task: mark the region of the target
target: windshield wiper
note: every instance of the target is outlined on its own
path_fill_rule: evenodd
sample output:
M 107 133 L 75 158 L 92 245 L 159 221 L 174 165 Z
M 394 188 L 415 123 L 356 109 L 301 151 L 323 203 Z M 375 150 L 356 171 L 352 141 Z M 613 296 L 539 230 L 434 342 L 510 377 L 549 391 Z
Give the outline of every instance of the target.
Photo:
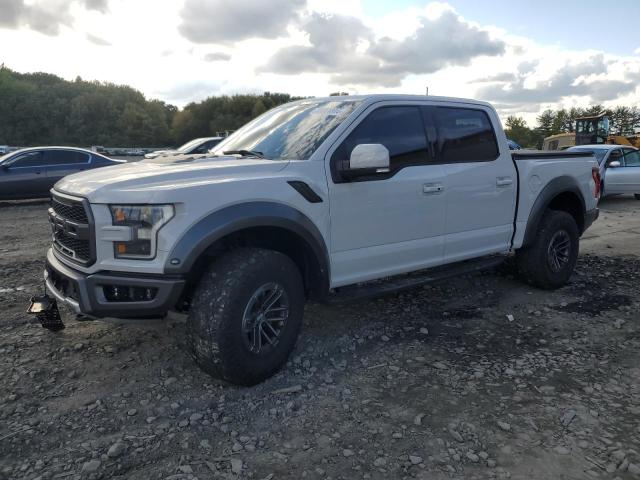
M 248 150 L 244 149 L 239 149 L 241 150 L 231 150 L 223 151 L 223 154 L 228 155 L 235 155 L 235 154 L 243 156 L 251 156 L 263 159 L 265 158 L 263 153 L 261 152 Z

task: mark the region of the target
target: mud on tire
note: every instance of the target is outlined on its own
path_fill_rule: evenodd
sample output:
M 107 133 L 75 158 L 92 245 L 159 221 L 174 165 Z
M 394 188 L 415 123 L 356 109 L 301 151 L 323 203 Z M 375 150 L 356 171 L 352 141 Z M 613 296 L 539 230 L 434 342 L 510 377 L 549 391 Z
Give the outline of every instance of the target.
M 544 289 L 556 289 L 567 283 L 575 267 L 579 251 L 579 231 L 575 220 L 570 214 L 560 211 L 548 210 L 541 219 L 534 243 L 528 247 L 520 250 L 516 254 L 516 261 L 520 277 L 529 284 Z
M 206 372 L 215 377 L 240 385 L 252 385 L 260 382 L 276 373 L 286 361 L 295 344 L 302 322 L 305 298 L 302 278 L 296 265 L 289 257 L 276 251 L 253 248 L 239 248 L 229 252 L 213 262 L 205 272 L 195 291 L 187 323 L 187 347 L 195 362 Z

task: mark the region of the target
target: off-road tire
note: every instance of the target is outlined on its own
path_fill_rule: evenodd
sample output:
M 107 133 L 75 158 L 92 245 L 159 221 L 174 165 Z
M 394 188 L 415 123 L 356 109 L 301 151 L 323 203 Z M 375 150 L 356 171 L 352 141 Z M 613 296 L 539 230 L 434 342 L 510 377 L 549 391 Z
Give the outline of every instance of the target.
M 516 260 L 520 277 L 529 284 L 544 289 L 556 289 L 566 284 L 573 272 L 579 254 L 579 231 L 575 220 L 570 214 L 561 211 L 547 210 L 540 222 L 534 243 L 528 247 L 519 250 L 516 254 Z M 569 241 L 569 250 L 562 258 L 566 257 L 566 261 L 562 263 L 559 269 L 554 264 L 552 257 L 552 242 L 557 242 L 564 237 Z
M 204 273 L 194 293 L 186 328 L 188 349 L 195 362 L 208 374 L 238 385 L 254 385 L 268 378 L 278 371 L 286 361 L 295 344 L 302 322 L 305 299 L 302 277 L 296 265 L 289 257 L 276 251 L 254 248 L 238 248 L 227 253 L 213 262 Z M 243 328 L 246 311 L 250 308 L 257 292 L 266 285 L 278 285 L 284 290 L 289 308 L 289 313 L 275 345 L 268 344 L 267 350 L 260 353 L 252 352 Z

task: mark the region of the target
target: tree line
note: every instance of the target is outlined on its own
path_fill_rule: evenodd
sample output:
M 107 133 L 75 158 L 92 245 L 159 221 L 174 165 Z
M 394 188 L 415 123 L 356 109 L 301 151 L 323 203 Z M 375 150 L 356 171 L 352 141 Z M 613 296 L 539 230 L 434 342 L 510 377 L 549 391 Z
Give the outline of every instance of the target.
M 128 86 L 94 81 L 85 81 L 79 77 L 70 82 L 54 75 L 45 73 L 18 73 L 2 65 L 0 69 L 0 145 L 31 146 L 41 145 L 158 147 L 181 144 L 196 137 L 213 136 L 218 132 L 234 130 L 269 109 L 297 98 L 286 94 L 265 92 L 261 95 L 242 95 L 211 97 L 201 102 L 193 102 L 181 109 L 159 100 L 146 99 L 142 93 Z
M 505 132 L 509 138 L 515 141 L 525 148 L 541 148 L 544 138 L 553 135 L 563 133 L 575 133 L 575 118 L 606 114 L 609 118 L 611 135 L 633 135 L 640 127 L 640 109 L 633 107 L 620 106 L 613 108 L 604 108 L 600 103 L 586 108 L 577 108 L 553 110 L 549 109 L 542 112 L 537 118 L 538 125 L 532 128 L 528 126 L 526 122 L 522 117 L 510 116 L 505 120 Z
M 197 137 L 212 136 L 219 132 L 234 130 L 271 108 L 299 98 L 287 94 L 266 92 L 260 95 L 252 94 L 210 97 L 202 101 L 190 103 L 181 109 L 159 100 L 146 99 L 142 93 L 128 86 L 84 80 L 79 77 L 72 82 L 48 73 L 18 73 L 2 65 L 0 69 L 0 145 L 30 146 L 43 145 L 150 147 L 178 145 Z M 587 108 L 576 108 L 544 111 L 537 118 L 537 126 L 530 128 L 522 117 L 509 116 L 505 123 L 507 136 L 526 148 L 540 148 L 546 136 L 574 131 L 576 117 L 604 114 L 609 115 L 612 134 L 623 135 L 632 134 L 640 128 L 640 110 L 636 107 L 618 107 L 607 110 L 601 105 L 593 105 Z M 343 95 L 347 92 L 335 92 L 330 95 Z

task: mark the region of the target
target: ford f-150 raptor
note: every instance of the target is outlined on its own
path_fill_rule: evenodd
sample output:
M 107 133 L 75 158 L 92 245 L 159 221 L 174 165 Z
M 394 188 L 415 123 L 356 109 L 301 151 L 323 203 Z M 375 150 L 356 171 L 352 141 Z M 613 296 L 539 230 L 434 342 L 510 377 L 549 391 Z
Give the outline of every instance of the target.
M 49 214 L 54 240 L 47 254 L 45 281 L 48 293 L 84 317 L 161 317 L 171 310 L 188 311 L 187 337 L 190 354 L 206 372 L 235 383 L 249 385 L 265 380 L 284 364 L 298 337 L 306 299 L 336 301 L 403 288 L 494 265 L 507 255 L 513 256 L 521 278 L 540 288 L 558 288 L 568 281 L 576 263 L 580 236 L 598 216 L 599 180 L 598 165 L 590 153 L 511 153 L 495 110 L 487 103 L 463 99 L 399 95 L 373 95 L 305 99 L 273 108 L 222 141 L 210 154 L 152 159 L 68 176 L 54 186 Z

